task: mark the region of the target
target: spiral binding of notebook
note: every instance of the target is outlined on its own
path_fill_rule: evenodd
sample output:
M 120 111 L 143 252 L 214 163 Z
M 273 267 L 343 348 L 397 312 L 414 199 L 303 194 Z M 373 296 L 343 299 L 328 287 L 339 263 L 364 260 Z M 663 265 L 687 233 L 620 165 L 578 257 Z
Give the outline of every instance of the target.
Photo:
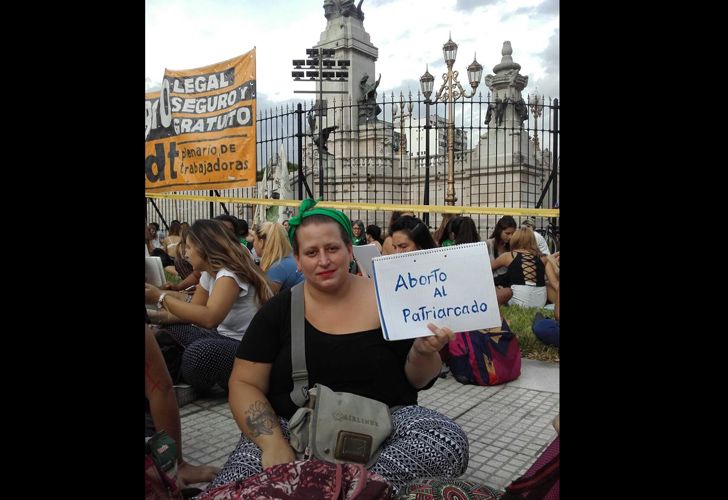
M 461 253 L 463 249 L 484 247 L 487 255 L 487 247 L 486 243 L 481 241 L 481 242 L 470 243 L 457 245 L 420 250 L 413 252 L 397 253 L 379 257 L 374 259 L 378 261 L 393 260 L 411 257 L 416 259 L 418 255 L 441 254 L 446 254 L 450 251 L 457 250 L 457 253 Z

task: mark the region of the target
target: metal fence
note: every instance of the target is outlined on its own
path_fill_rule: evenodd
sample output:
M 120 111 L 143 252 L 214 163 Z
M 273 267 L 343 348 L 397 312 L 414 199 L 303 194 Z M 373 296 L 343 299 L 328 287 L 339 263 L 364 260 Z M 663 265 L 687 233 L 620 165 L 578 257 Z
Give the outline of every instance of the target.
M 449 128 L 445 101 L 428 105 L 418 92 L 416 97 L 390 94 L 378 103 L 381 111 L 374 120 L 361 120 L 357 104 L 348 98 L 323 101 L 323 129 L 332 127 L 320 162 L 318 149 L 311 137 L 318 137 L 318 129 L 311 131 L 318 108 L 312 103 L 276 107 L 257 113 L 257 161 L 259 182 L 264 169 L 279 168 L 278 149 L 283 145 L 296 198 L 312 194 L 329 201 L 445 205 L 448 172 L 446 147 Z M 479 93 L 474 98 L 457 100 L 453 117 L 455 156 L 453 165 L 456 205 L 477 207 L 550 208 L 558 206 L 559 152 L 558 100 L 526 95 L 520 109 L 511 101 L 498 123 L 487 110 L 496 103 Z M 187 200 L 154 200 L 147 197 L 147 222 L 156 221 L 163 227 L 173 219 L 190 222 L 224 213 L 231 213 L 250 222 L 254 216 L 255 205 L 198 202 Z M 256 198 L 263 192 L 269 194 L 274 191 L 269 180 L 267 187 L 260 181 L 256 187 L 208 191 L 188 191 L 178 193 L 229 197 Z M 386 228 L 391 211 L 345 210 L 352 219 Z M 489 236 L 499 216 L 475 214 L 474 218 L 483 238 Z M 558 221 L 537 218 L 536 226 L 544 231 L 558 226 Z M 431 212 L 428 223 L 435 230 L 442 220 L 441 214 Z M 428 158 L 426 143 L 428 136 L 430 141 Z

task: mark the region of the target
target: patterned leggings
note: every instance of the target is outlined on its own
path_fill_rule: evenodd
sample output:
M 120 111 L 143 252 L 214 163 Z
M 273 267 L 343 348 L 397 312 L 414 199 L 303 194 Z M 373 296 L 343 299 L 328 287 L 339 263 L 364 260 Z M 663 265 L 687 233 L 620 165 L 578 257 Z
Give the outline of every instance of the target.
M 394 487 L 395 491 L 411 480 L 420 477 L 443 477 L 452 478 L 461 476 L 467 470 L 469 454 L 469 444 L 465 432 L 451 419 L 431 409 L 414 405 L 400 408 L 392 413 L 392 435 L 383 443 L 381 454 L 371 470 L 387 479 Z M 240 441 L 217 476 L 207 488 L 210 489 L 242 478 L 246 478 L 261 472 L 261 450 L 242 434 Z M 284 438 L 289 439 L 288 421 L 279 417 Z
M 165 327 L 185 348 L 181 366 L 181 373 L 183 380 L 190 384 L 198 391 L 208 391 L 216 383 L 226 391 L 228 387 L 228 380 L 231 374 L 236 353 L 240 342 L 220 334 L 214 329 L 205 329 L 195 325 L 187 324 L 173 324 Z

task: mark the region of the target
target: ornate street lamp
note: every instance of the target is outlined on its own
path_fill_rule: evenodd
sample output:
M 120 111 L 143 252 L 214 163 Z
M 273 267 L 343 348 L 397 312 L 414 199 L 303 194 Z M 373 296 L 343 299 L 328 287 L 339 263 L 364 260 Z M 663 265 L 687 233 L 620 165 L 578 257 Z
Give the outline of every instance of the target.
M 444 83 L 438 91 L 434 101 L 429 100 L 433 90 L 434 78 L 427 69 L 425 74 L 420 78 L 422 92 L 426 99 L 427 126 L 426 159 L 425 198 L 424 204 L 429 204 L 429 105 L 442 100 L 446 101 L 448 105 L 447 112 L 447 119 L 448 141 L 447 145 L 448 155 L 447 191 L 445 202 L 452 206 L 457 199 L 454 186 L 454 137 L 455 133 L 454 126 L 454 101 L 461 97 L 469 98 L 473 97 L 481 79 L 483 67 L 475 59 L 467 68 L 468 79 L 473 91 L 468 96 L 457 79 L 458 71 L 452 71 L 456 58 L 458 45 L 450 38 L 443 46 L 444 59 L 448 69 L 443 75 Z
M 543 110 L 543 101 L 540 97 L 538 93 L 538 88 L 534 90 L 535 94 L 532 99 L 530 93 L 528 96 L 528 103 L 532 113 L 534 117 L 535 126 L 534 133 L 534 140 L 535 150 L 537 154 L 539 147 L 538 130 L 538 119 L 541 115 Z

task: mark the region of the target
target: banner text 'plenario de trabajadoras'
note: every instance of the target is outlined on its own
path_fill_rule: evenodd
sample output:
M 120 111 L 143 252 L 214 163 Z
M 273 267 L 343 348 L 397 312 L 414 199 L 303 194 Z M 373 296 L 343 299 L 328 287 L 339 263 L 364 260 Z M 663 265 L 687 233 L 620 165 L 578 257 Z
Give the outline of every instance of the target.
M 244 55 L 202 68 L 179 71 L 166 70 L 160 92 L 145 94 L 145 176 L 146 190 L 156 192 L 230 188 L 254 186 L 256 181 L 256 103 L 255 48 Z

